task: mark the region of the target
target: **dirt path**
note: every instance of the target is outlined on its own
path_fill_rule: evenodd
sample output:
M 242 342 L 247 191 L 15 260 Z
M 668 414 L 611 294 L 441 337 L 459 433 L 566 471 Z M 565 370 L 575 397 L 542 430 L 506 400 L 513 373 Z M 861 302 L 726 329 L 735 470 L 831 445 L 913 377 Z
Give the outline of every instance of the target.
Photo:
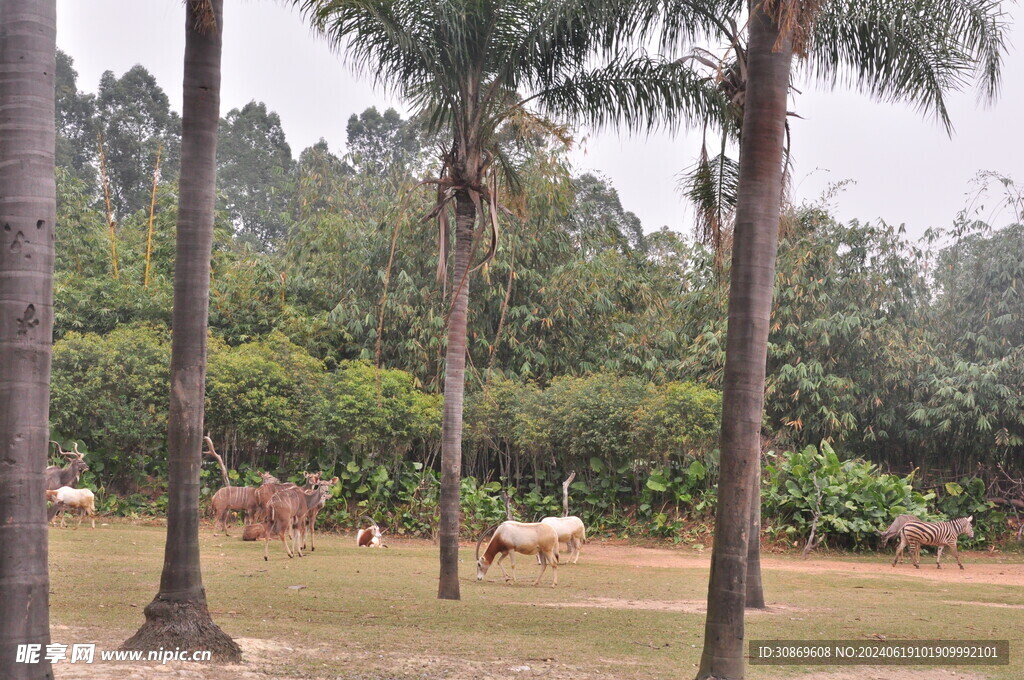
M 877 562 L 853 562 L 812 556 L 805 560 L 794 557 L 762 556 L 762 568 L 767 571 L 782 571 L 812 573 L 845 572 L 864 577 L 882 576 L 889 577 L 893 576 L 951 582 L 969 582 L 1002 585 L 1024 585 L 1024 562 L 1011 562 L 999 554 L 961 552 L 961 559 L 965 565 L 965 570 L 958 569 L 954 560 L 947 563 L 949 556 L 943 555 L 943 569 L 935 569 L 934 555 L 922 556 L 920 570 L 907 563 L 891 567 L 891 555 L 879 552 Z M 605 563 L 647 567 L 708 569 L 710 564 L 710 551 L 702 555 L 696 555 L 691 552 L 664 548 L 651 548 L 593 542 L 585 547 L 582 559 Z

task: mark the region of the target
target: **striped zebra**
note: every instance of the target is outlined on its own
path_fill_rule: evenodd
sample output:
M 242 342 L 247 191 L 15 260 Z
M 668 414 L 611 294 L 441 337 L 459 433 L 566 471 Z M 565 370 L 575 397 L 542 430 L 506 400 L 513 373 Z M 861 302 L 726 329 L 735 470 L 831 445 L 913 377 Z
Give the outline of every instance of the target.
M 948 547 L 961 569 L 965 569 L 957 553 L 957 539 L 960 534 L 964 534 L 969 537 L 973 537 L 974 533 L 972 524 L 973 516 L 935 523 L 916 521 L 907 522 L 900 531 L 900 541 L 893 563 L 894 567 L 901 556 L 904 548 L 909 546 L 912 559 L 915 568 L 919 568 L 920 549 L 922 545 L 937 546 L 936 559 L 937 568 L 941 568 L 940 560 L 943 549 Z

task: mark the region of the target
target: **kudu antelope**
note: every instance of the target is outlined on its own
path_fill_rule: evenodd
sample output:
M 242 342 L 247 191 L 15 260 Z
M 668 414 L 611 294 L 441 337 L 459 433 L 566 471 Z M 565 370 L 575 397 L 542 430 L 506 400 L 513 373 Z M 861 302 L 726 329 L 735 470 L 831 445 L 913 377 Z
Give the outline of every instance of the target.
M 269 560 L 268 549 L 269 541 L 272 536 L 279 536 L 290 559 L 295 554 L 302 558 L 301 545 L 301 535 L 306 517 L 310 510 L 320 502 L 327 491 L 320 488 L 320 483 L 316 482 L 311 489 L 300 488 L 293 485 L 287 488 L 281 488 L 273 494 L 266 505 L 266 515 L 264 540 L 265 544 L 265 560 Z M 286 536 L 290 532 L 292 539 L 292 548 L 288 547 Z
M 268 473 L 261 473 L 264 482 L 256 490 L 257 508 L 255 522 L 266 522 L 269 501 L 277 492 L 287 489 L 301 488 L 306 491 L 318 487 L 320 480 L 320 473 L 313 473 L 303 472 L 306 482 L 302 488 L 293 483 L 287 482 L 281 482 Z
M 78 442 L 73 443 L 73 451 L 69 452 L 63 450 L 58 442 L 50 440 L 56 445 L 58 454 L 70 458 L 69 464 L 64 467 L 54 466 L 48 466 L 45 471 L 47 490 L 56 490 L 62 487 L 75 488 L 81 478 L 81 473 L 90 469 L 84 459 L 85 454 L 78 451 Z M 55 502 L 48 512 L 48 521 L 52 520 L 57 510 L 57 506 Z
M 331 494 L 331 489 L 340 482 L 337 476 L 327 481 L 320 481 L 320 487 L 322 492 L 320 500 L 315 507 L 310 510 L 306 519 L 306 531 L 308 531 L 310 543 L 310 550 L 315 551 L 314 537 L 315 533 L 315 525 L 319 512 L 322 510 Z M 305 534 L 304 534 L 302 548 L 306 549 Z M 316 473 L 318 480 L 321 473 Z M 309 478 L 307 476 L 307 483 Z
M 243 511 L 245 525 L 250 525 L 253 521 L 259 506 L 255 487 L 237 487 L 231 485 L 226 466 L 222 458 L 216 452 L 211 438 L 207 435 L 203 438 L 209 449 L 206 453 L 216 459 L 221 469 L 224 486 L 216 492 L 211 500 L 211 509 L 214 515 L 214 523 L 213 530 L 215 536 L 219 524 L 226 535 L 230 535 L 227 525 L 232 511 Z M 264 478 L 264 483 L 268 482 L 268 477 L 276 482 L 276 478 L 268 475 Z
M 515 552 L 527 555 L 539 555 L 541 559 L 541 570 L 533 586 L 538 586 L 544 572 L 550 563 L 553 571 L 552 587 L 557 586 L 558 548 L 558 535 L 554 528 L 544 523 L 524 523 L 513 521 L 504 521 L 496 528 L 482 556 L 480 554 L 480 546 L 487 531 L 483 534 L 478 542 L 476 550 L 477 562 L 477 581 L 484 579 L 496 556 L 498 565 L 501 569 L 506 581 L 515 582 L 515 569 L 513 560 L 511 578 L 501 563 L 504 558 Z
M 90 469 L 84 459 L 85 454 L 78 451 L 78 442 L 73 443 L 73 451 L 64 451 L 56 441 L 50 441 L 57 446 L 57 454 L 70 458 L 69 464 L 64 467 L 54 466 L 48 466 L 45 471 L 48 490 L 55 490 L 65 486 L 75 488 L 83 471 Z

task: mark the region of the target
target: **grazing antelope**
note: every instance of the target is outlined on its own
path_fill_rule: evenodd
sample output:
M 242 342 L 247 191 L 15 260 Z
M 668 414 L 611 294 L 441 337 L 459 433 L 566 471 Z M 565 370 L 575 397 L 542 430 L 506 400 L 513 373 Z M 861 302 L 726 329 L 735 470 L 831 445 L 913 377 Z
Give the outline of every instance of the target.
M 379 527 L 371 518 L 367 518 L 372 522 L 372 527 L 364 528 L 360 528 L 357 533 L 357 547 L 380 548 L 387 548 L 388 546 L 383 543 L 383 532 Z
M 321 500 L 323 492 L 317 483 L 310 489 L 299 488 L 293 485 L 287 488 L 281 488 L 272 495 L 266 506 L 267 520 L 265 524 L 265 560 L 269 560 L 268 553 L 269 538 L 278 535 L 290 559 L 295 553 L 301 558 L 300 536 L 306 515 Z M 292 538 L 291 548 L 289 548 L 286 539 L 288 532 Z
M 540 522 L 548 525 L 555 529 L 560 543 L 566 543 L 570 555 L 567 559 L 567 563 L 577 564 L 582 544 L 586 542 L 586 532 L 584 522 L 578 516 L 569 516 L 567 517 L 545 517 Z
M 90 516 L 92 528 L 95 529 L 95 498 L 93 492 L 86 488 L 78 489 L 65 486 L 55 490 L 46 490 L 46 499 L 51 501 L 54 514 L 59 510 L 61 518 L 60 526 L 64 527 L 66 508 L 73 508 L 79 515 L 79 522 L 76 528 L 80 527 L 82 520 L 86 514 Z
M 937 568 L 941 568 L 940 560 L 943 549 L 948 547 L 959 565 L 960 569 L 964 569 L 957 552 L 957 540 L 960 534 L 964 534 L 969 537 L 973 537 L 974 533 L 972 524 L 973 516 L 935 523 L 916 521 L 907 522 L 900 531 L 900 542 L 892 565 L 895 566 L 905 547 L 909 546 L 912 559 L 915 568 L 919 568 L 920 549 L 922 545 L 937 546 L 936 559 Z
M 487 531 L 482 535 L 477 545 L 477 580 L 482 581 L 496 556 L 498 565 L 501 569 L 506 581 L 515 582 L 514 561 L 512 565 L 512 573 L 511 578 L 501 563 L 504 558 L 515 552 L 527 555 L 539 555 L 541 559 L 541 570 L 533 586 L 538 586 L 544 572 L 550 563 L 553 571 L 552 587 L 557 586 L 558 550 L 558 535 L 554 528 L 545 523 L 524 523 L 513 521 L 505 521 L 500 524 L 492 535 L 482 556 L 480 554 L 480 546 Z

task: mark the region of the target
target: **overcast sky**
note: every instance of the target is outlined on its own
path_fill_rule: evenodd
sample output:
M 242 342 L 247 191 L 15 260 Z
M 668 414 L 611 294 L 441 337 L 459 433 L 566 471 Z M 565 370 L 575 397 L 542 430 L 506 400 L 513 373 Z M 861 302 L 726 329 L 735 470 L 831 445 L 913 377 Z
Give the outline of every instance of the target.
M 1000 100 L 992 107 L 980 107 L 973 91 L 952 97 L 950 109 L 956 130 L 951 139 L 938 123 L 904 106 L 877 103 L 856 92 L 824 90 L 802 82 L 789 108 L 803 117 L 793 120 L 794 200 L 813 200 L 834 181 L 854 180 L 833 203 L 840 219 L 884 219 L 893 224 L 906 223 L 909 233 L 917 235 L 929 227 L 947 227 L 966 202 L 972 179 L 979 170 L 997 171 L 1024 183 L 1024 136 L 1017 132 L 1024 107 L 1024 57 L 1019 46 L 1024 30 L 1013 27 Z M 334 151 L 343 151 L 347 117 L 370 106 L 404 108 L 400 102 L 353 75 L 345 63 L 303 25 L 299 13 L 273 0 L 226 0 L 221 114 L 257 99 L 279 113 L 294 155 L 324 136 Z M 102 71 L 113 70 L 118 76 L 139 62 L 152 72 L 180 112 L 184 37 L 182 0 L 58 0 L 58 46 L 73 57 L 82 91 L 95 91 Z M 690 216 L 676 186 L 678 173 L 692 163 L 700 144 L 698 130 L 636 138 L 607 131 L 589 132 L 577 157 L 577 168 L 605 174 L 619 191 L 624 206 L 638 215 L 648 231 L 666 225 L 675 230 L 690 232 Z M 1015 19 L 1024 14 L 1016 4 L 1004 3 Z M 1004 215 L 991 217 L 998 227 L 1007 220 Z

